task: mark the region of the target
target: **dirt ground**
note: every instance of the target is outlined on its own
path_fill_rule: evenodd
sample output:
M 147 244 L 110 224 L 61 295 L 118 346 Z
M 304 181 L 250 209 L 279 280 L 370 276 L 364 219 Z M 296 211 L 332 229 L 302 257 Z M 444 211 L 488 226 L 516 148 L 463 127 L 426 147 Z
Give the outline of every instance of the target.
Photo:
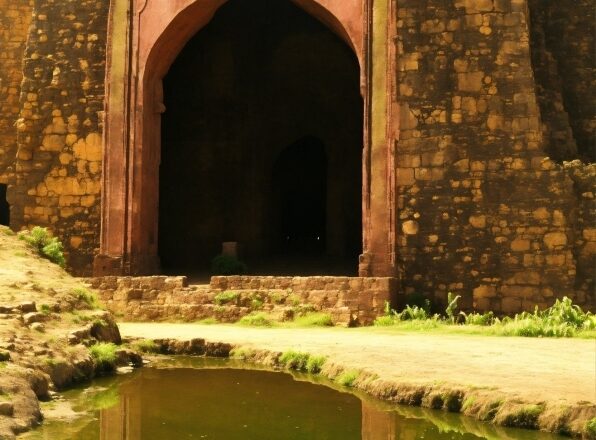
M 123 337 L 162 338 L 180 339 L 203 338 L 212 342 L 222 342 L 275 351 L 286 351 L 290 349 L 329 356 L 330 360 L 348 368 L 363 369 L 377 374 L 384 379 L 414 384 L 443 383 L 447 385 L 488 388 L 527 400 L 572 404 L 583 402 L 596 403 L 596 340 L 467 336 L 414 333 L 399 333 L 381 329 L 362 328 L 358 329 L 324 328 L 295 329 L 251 328 L 223 325 L 123 323 L 119 324 Z

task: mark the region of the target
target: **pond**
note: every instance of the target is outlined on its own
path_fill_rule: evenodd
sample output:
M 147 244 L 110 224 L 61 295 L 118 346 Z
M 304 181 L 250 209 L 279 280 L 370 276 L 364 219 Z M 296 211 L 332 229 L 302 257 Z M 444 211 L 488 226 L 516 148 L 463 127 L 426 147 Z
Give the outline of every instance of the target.
M 348 439 L 381 440 L 395 439 L 406 440 L 429 439 L 447 440 L 500 439 L 553 440 L 561 437 L 538 432 L 500 428 L 465 417 L 438 411 L 391 405 L 356 394 L 347 393 L 327 382 L 315 383 L 311 377 L 270 371 L 242 369 L 242 365 L 234 362 L 183 358 L 169 361 L 157 367 L 146 367 L 128 375 L 99 379 L 90 387 L 65 392 L 61 401 L 44 404 L 43 408 L 48 417 L 42 427 L 23 436 L 27 439 L 120 440 L 211 439 L 233 440 L 302 439 L 316 440 Z

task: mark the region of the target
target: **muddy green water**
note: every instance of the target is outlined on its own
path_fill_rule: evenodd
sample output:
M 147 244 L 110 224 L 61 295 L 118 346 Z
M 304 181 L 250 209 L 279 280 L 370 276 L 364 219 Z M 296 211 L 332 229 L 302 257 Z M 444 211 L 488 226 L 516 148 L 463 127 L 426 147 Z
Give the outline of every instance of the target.
M 119 440 L 218 439 L 224 440 L 251 439 L 376 440 L 455 439 L 459 440 L 492 439 L 554 440 L 561 437 L 532 431 L 504 429 L 453 414 L 436 411 L 390 405 L 332 388 L 330 383 L 312 383 L 312 378 L 277 372 L 241 369 L 235 363 L 186 359 L 155 367 L 144 368 L 131 374 L 95 381 L 92 387 L 64 392 L 62 401 L 45 404 L 43 408 L 48 417 L 44 426 L 23 436 L 28 439 Z

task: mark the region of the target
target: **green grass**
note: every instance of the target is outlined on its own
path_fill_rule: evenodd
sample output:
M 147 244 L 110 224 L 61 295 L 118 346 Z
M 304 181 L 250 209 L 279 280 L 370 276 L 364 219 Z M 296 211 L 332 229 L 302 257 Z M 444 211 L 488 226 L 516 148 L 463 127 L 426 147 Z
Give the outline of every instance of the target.
M 265 327 L 269 327 L 273 326 L 274 322 L 269 316 L 263 313 L 252 313 L 242 318 L 238 322 L 239 324 L 244 326 Z
M 92 309 L 97 309 L 101 308 L 99 300 L 96 294 L 84 288 L 80 287 L 81 288 L 75 288 L 72 292 L 75 297 L 80 301 L 84 303 Z
M 40 312 L 45 315 L 49 315 L 51 312 L 51 307 L 47 304 L 42 304 L 40 307 Z
M 20 239 L 24 241 L 31 247 L 36 250 L 41 257 L 45 258 L 62 267 L 65 267 L 66 263 L 63 253 L 63 244 L 55 237 L 51 237 L 50 233 L 47 228 L 44 228 L 36 226 L 32 230 L 20 232 L 18 235 Z
M 210 317 L 208 318 L 206 318 L 196 321 L 196 324 L 207 325 L 211 325 L 220 324 L 220 323 L 216 318 Z
M 501 319 L 495 318 L 492 312 L 482 314 L 476 313 L 466 314 L 461 311 L 457 320 L 453 312 L 455 297 L 450 304 L 450 313 L 445 318 L 438 315 L 429 316 L 424 309 L 420 309 L 416 306 L 408 307 L 399 313 L 386 307 L 386 314 L 375 320 L 375 326 L 402 331 L 437 331 L 443 333 L 495 336 L 544 337 L 567 337 L 590 338 L 596 337 L 596 316 L 589 312 L 584 312 L 568 298 L 564 296 L 562 300 L 557 300 L 553 306 L 543 311 L 536 310 L 532 313 L 525 312 Z
M 116 352 L 118 347 L 112 343 L 99 343 L 90 347 L 90 353 L 96 364 L 98 369 L 104 371 L 110 371 L 114 369 L 117 358 Z
M 596 417 L 594 417 L 586 423 L 585 430 L 588 435 L 592 438 L 596 438 Z
M 293 322 L 294 325 L 300 327 L 330 327 L 334 325 L 330 314 L 325 313 L 315 312 L 310 312 L 302 316 L 298 316 Z
M 335 380 L 337 383 L 343 386 L 349 387 L 353 387 L 355 382 L 358 378 L 359 374 L 359 372 L 355 370 L 349 370 L 342 372 Z
M 159 351 L 159 347 L 153 340 L 147 339 L 143 339 L 145 340 L 136 341 L 131 345 L 134 349 L 143 353 L 158 353 Z
M 325 363 L 327 359 L 327 357 L 323 356 L 314 356 L 310 355 L 306 365 L 306 371 L 312 374 L 317 374 L 321 372 L 322 368 Z
M 327 358 L 323 356 L 314 356 L 307 353 L 293 351 L 291 350 L 282 354 L 279 359 L 279 363 L 286 368 L 293 370 L 307 372 L 313 374 L 318 374 L 321 370 Z
M 239 293 L 231 291 L 224 291 L 224 292 L 217 294 L 214 299 L 215 304 L 216 304 L 220 306 L 227 304 L 233 303 L 237 303 L 238 299 L 239 299 L 240 295 Z

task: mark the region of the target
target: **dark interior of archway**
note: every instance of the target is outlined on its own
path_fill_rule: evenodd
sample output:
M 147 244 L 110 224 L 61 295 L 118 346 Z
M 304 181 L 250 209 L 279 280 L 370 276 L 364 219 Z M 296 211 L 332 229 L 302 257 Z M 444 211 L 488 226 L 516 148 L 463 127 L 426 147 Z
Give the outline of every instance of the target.
M 363 108 L 359 85 L 359 68 L 356 56 L 346 43 L 317 20 L 287 0 L 231 0 L 220 8 L 210 23 L 189 41 L 164 79 L 164 100 L 166 111 L 162 118 L 159 242 L 160 256 L 164 272 L 207 275 L 213 258 L 221 252 L 223 241 L 239 242 L 240 258 L 247 264 L 249 273 L 279 275 L 356 275 L 362 237 L 361 219 Z
M 10 219 L 10 209 L 9 205 L 7 201 L 7 185 L 3 184 L 0 184 L 0 225 L 8 226 Z

